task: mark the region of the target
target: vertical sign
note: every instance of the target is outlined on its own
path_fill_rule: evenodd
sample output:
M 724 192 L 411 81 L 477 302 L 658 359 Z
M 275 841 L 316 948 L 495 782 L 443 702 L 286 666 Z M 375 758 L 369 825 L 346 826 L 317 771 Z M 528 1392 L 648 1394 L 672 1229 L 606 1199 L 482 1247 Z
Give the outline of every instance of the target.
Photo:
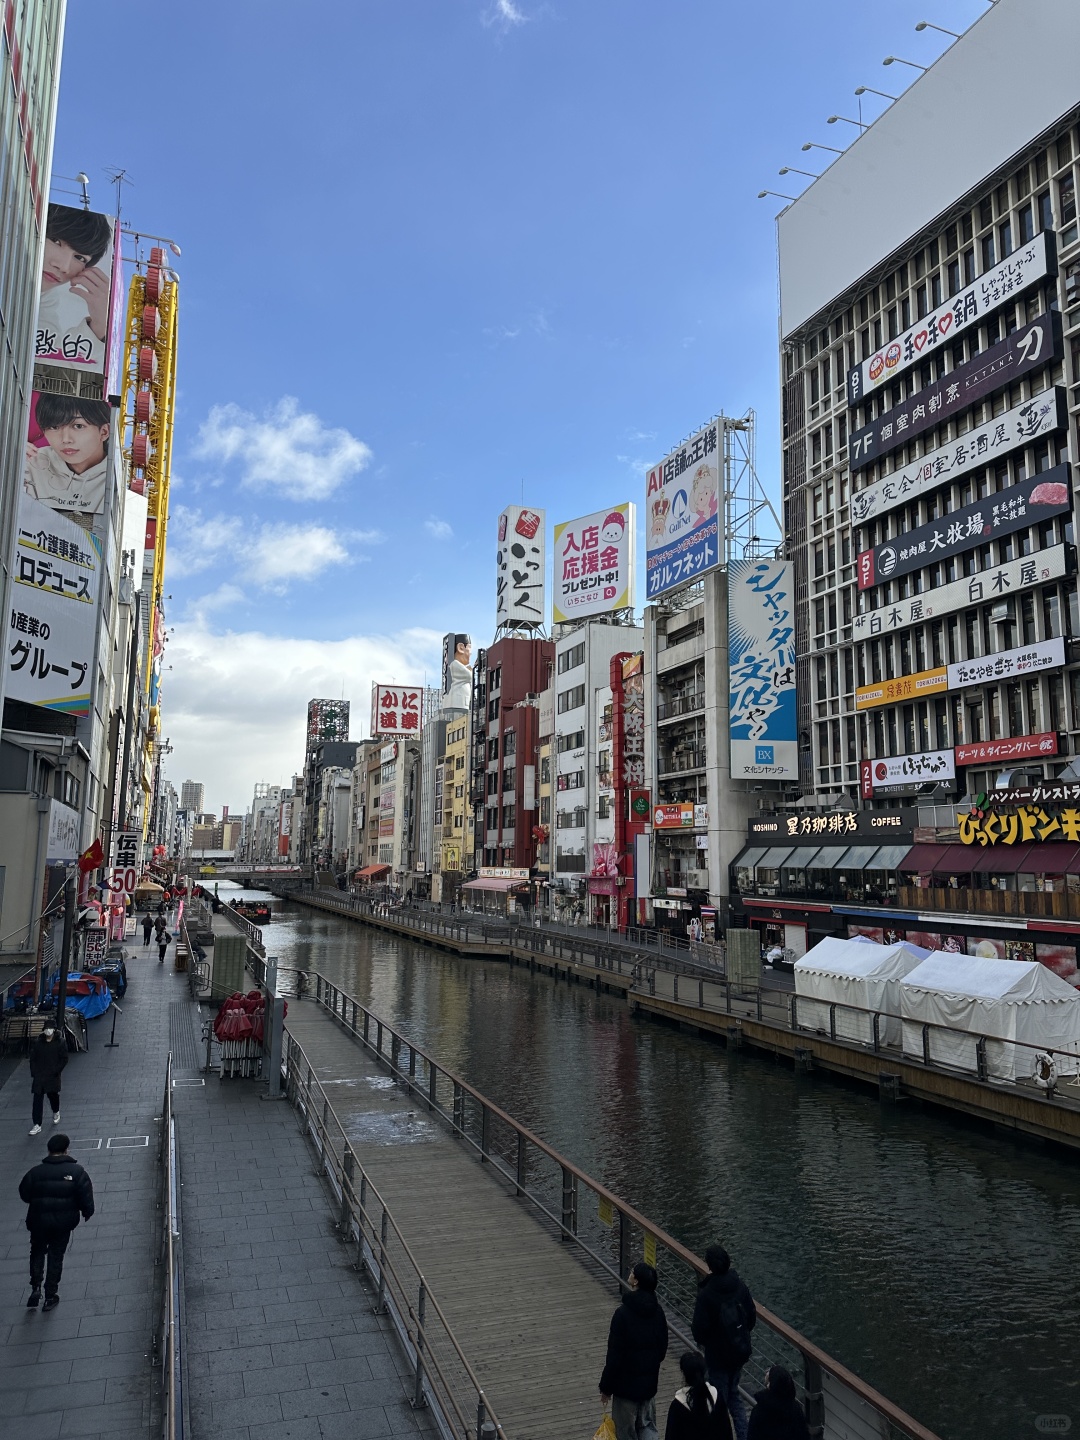
M 796 778 L 798 771 L 793 571 L 791 562 L 763 559 L 742 559 L 729 565 L 729 656 L 731 777 L 736 778 Z
M 371 730 L 372 738 L 418 735 L 421 727 L 423 688 L 418 686 L 385 685 L 373 684 L 372 691 Z
M 115 317 L 124 300 L 114 273 L 121 270 L 115 243 L 116 221 L 111 217 L 79 208 L 50 203 L 46 223 L 46 235 L 35 339 L 35 361 L 108 376 L 115 387 L 114 341 L 120 339 L 122 328 Z
M 553 619 L 556 624 L 622 609 L 634 605 L 635 506 L 626 502 L 556 526 L 554 532 Z
M 125 831 L 114 834 L 112 864 L 106 883 L 107 888 L 115 895 L 133 895 L 138 878 L 138 860 L 141 836 L 138 831 Z
M 539 628 L 545 617 L 545 578 L 546 556 L 545 511 L 510 505 L 499 516 L 498 531 L 496 606 L 496 625 L 511 628 Z
M 713 421 L 648 472 L 646 484 L 646 549 L 647 597 L 651 599 L 693 581 L 721 562 L 718 515 L 721 497 L 718 441 L 720 422 Z

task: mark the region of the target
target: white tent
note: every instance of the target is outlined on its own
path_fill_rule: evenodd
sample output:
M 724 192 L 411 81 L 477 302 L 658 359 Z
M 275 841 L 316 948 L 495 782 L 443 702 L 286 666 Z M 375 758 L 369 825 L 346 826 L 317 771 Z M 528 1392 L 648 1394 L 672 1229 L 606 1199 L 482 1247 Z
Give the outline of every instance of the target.
M 977 1074 L 977 1037 L 987 1035 L 987 1070 L 991 1077 L 1010 1080 L 1031 1077 L 1037 1048 L 1052 1051 L 1059 1073 L 1077 1073 L 1080 1050 L 1080 993 L 1040 963 L 975 957 L 937 951 L 899 982 L 904 1052 L 924 1059 L 924 1024 L 951 1028 L 928 1030 L 930 1062 L 951 1065 Z
M 831 1033 L 830 1008 L 835 1005 L 835 1036 L 865 1044 L 873 1044 L 873 1012 L 888 1012 L 893 1018 L 900 1015 L 898 986 L 900 979 L 914 969 L 929 952 L 903 942 L 885 946 L 861 938 L 849 940 L 829 936 L 810 949 L 794 966 L 798 1024 L 803 1027 Z M 900 1044 L 900 1020 L 883 1016 L 878 1025 L 881 1044 Z

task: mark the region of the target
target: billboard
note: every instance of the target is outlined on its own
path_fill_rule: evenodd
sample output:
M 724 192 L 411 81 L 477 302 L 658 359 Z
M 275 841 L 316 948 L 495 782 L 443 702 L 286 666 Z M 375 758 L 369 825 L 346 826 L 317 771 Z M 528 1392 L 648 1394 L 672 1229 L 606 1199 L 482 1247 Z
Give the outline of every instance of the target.
M 8 647 L 6 694 L 13 699 L 78 716 L 89 714 L 101 568 L 102 564 L 101 541 L 68 517 L 51 509 L 22 492 L 19 498 L 9 624 L 11 639 Z
M 1047 312 L 965 363 L 950 370 L 862 428 L 853 431 L 848 439 L 851 470 L 860 470 L 933 427 L 952 419 L 967 407 L 1058 357 L 1061 347 L 1061 320 L 1057 312 Z
M 73 863 L 78 857 L 80 848 L 81 818 L 79 811 L 52 797 L 49 801 L 49 823 L 47 843 L 47 864 Z
M 139 873 L 139 859 L 141 848 L 141 833 L 134 831 L 124 831 L 114 834 L 110 869 L 106 884 L 107 888 L 115 894 L 133 895 L 137 884 Z
M 442 677 L 441 691 L 443 698 L 441 714 L 450 717 L 466 713 L 470 709 L 472 696 L 471 637 L 463 633 L 451 633 L 443 636 L 441 673 Z
M 959 689 L 970 685 L 1016 678 L 1063 666 L 1066 658 L 1064 639 L 1059 637 L 975 659 L 949 664 L 948 669 L 948 689 Z
M 991 741 L 975 742 L 958 745 L 955 749 L 955 763 L 960 766 L 1040 759 L 1056 755 L 1058 751 L 1058 736 L 1056 732 L 1044 732 L 1036 735 Z
M 42 273 L 35 336 L 35 362 L 105 375 L 111 367 L 114 336 L 121 330 L 114 320 L 124 300 L 121 293 L 122 269 L 115 242 L 117 222 L 108 215 L 52 203 L 48 208 Z
M 689 802 L 681 802 L 672 804 L 655 804 L 652 809 L 652 822 L 655 830 L 687 829 L 703 829 L 708 827 L 708 810 L 706 805 Z
M 798 776 L 793 566 L 787 561 L 748 558 L 731 562 L 728 574 L 729 688 L 730 769 L 732 778 L 781 778 Z
M 510 505 L 499 516 L 498 529 L 496 608 L 496 625 L 513 629 L 541 627 L 545 618 L 546 530 L 545 511 Z
M 937 668 L 881 681 L 857 688 L 855 694 L 855 710 L 863 710 L 902 701 L 923 698 L 930 693 L 948 689 L 948 679 L 947 666 Z
M 1050 234 L 1041 232 L 954 297 L 918 321 L 905 332 L 849 371 L 847 385 L 849 406 L 855 407 L 868 395 L 932 353 L 1006 302 L 1053 272 L 1053 254 Z
M 981 500 L 972 503 L 862 553 L 857 558 L 858 588 L 867 589 L 941 560 L 946 560 L 1001 536 L 1012 533 L 1071 510 L 1069 466 L 1064 463 L 1044 472 L 1038 473 Z
M 372 688 L 371 729 L 372 738 L 418 735 L 421 728 L 423 686 L 382 685 L 375 683 Z
M 715 420 L 691 437 L 684 445 L 648 471 L 646 482 L 646 552 L 647 596 L 651 599 L 695 580 L 721 562 L 719 517 L 721 494 L 718 441 L 720 422 Z
M 557 624 L 623 609 L 634 605 L 635 506 L 629 501 L 568 522 L 555 525 L 552 622 Z
M 109 476 L 109 448 L 115 412 L 105 401 L 36 391 L 32 395 L 24 465 L 23 490 L 28 496 L 58 511 L 80 517 L 87 525 L 92 524 L 92 516 L 103 512 Z
M 859 766 L 862 798 L 870 798 L 874 793 L 885 794 L 917 793 L 924 787 L 929 788 L 955 779 L 955 764 L 952 750 L 864 760 Z

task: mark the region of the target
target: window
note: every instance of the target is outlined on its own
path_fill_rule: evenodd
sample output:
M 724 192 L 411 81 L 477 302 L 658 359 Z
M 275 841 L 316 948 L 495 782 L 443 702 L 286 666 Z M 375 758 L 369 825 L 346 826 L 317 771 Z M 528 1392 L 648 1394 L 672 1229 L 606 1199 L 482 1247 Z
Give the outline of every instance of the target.
M 489 807 L 486 811 L 486 826 L 489 831 L 498 829 L 498 822 L 499 812 L 497 808 L 493 807 Z
M 489 721 L 495 721 L 498 717 L 500 704 L 498 696 L 491 698 L 488 704 L 488 717 Z
M 557 753 L 564 753 L 578 749 L 583 749 L 585 741 L 584 729 L 556 736 L 556 747 Z
M 498 756 L 498 737 L 489 739 L 487 746 L 487 754 L 488 760 L 497 760 Z
M 611 797 L 604 795 L 598 796 L 597 811 L 597 818 L 603 820 L 608 819 L 611 814 Z
M 585 655 L 585 644 L 582 642 L 561 653 L 558 658 L 557 669 L 560 674 L 565 673 L 584 663 Z
M 503 752 L 504 756 L 511 756 L 515 754 L 516 750 L 516 732 L 513 730 L 509 730 L 504 733 L 503 740 Z
M 550 756 L 542 756 L 540 764 L 540 784 L 549 784 L 551 776 L 550 760 Z
M 557 775 L 557 790 L 561 792 L 580 788 L 584 788 L 585 778 L 583 769 L 578 771 Z
M 502 771 L 502 785 L 501 787 L 503 792 L 513 791 L 515 784 L 515 772 L 513 766 L 509 766 Z
M 585 686 L 582 684 L 565 691 L 559 692 L 557 698 L 557 713 L 562 714 L 582 706 L 585 702 Z
M 493 692 L 501 688 L 501 666 L 497 666 L 491 673 L 489 685 L 489 689 Z
M 510 804 L 502 806 L 502 825 L 504 830 L 511 829 L 515 827 L 515 816 L 516 808 L 514 804 Z

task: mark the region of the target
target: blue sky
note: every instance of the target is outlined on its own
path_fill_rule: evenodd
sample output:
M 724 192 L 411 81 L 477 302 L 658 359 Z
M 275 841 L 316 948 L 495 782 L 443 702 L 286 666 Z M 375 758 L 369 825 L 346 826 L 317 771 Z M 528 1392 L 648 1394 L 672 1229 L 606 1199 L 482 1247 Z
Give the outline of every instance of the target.
M 151 9 L 128 0 L 70 0 L 53 173 L 90 175 L 93 208 L 110 209 L 109 166 L 129 172 L 121 197 L 127 223 L 177 239 L 182 249 L 180 392 L 167 584 L 171 635 L 163 697 L 171 779 L 203 779 L 210 808 L 245 809 L 256 780 L 285 781 L 302 762 L 303 705 L 314 694 L 351 698 L 354 739 L 363 735 L 371 680 L 435 678 L 441 633 L 465 628 L 483 645 L 494 628 L 494 536 L 498 510 L 522 498 L 559 521 L 640 494 L 643 470 L 715 412 L 757 410 L 759 477 L 777 495 L 778 431 L 774 202 L 755 198 L 764 187 L 795 195 L 782 164 L 818 172 L 830 155 L 801 144 L 846 145 L 858 132 L 828 114 L 857 115 L 856 84 L 897 93 L 918 71 L 880 62 L 890 52 L 928 65 L 950 39 L 913 26 L 923 19 L 960 31 L 987 8 L 980 0 L 787 0 L 754 4 L 574 0 L 238 0 Z M 866 95 L 865 120 L 888 103 Z

